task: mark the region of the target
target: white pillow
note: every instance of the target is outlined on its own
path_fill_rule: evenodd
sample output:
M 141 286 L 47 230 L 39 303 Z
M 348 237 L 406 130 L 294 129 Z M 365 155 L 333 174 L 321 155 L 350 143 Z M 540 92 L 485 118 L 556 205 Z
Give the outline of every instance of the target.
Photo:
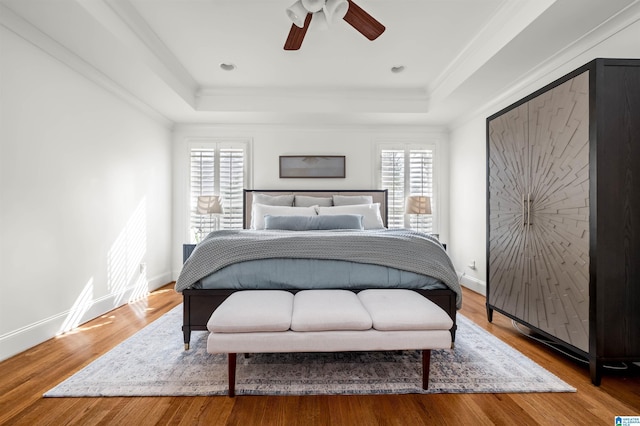
M 384 224 L 380 214 L 380 203 L 374 203 L 372 204 L 351 205 L 326 207 L 321 206 L 317 207 L 318 213 L 320 215 L 343 215 L 347 214 L 360 215 L 364 217 L 363 221 L 364 229 L 380 229 L 384 228 Z
M 264 194 L 257 193 L 253 195 L 253 204 L 258 204 L 278 206 L 293 206 L 294 200 L 294 194 L 277 195 L 275 196 Z
M 372 196 L 363 195 L 351 196 L 337 195 L 333 195 L 333 205 L 336 206 L 357 205 L 364 204 L 372 204 L 373 200 Z
M 296 194 L 293 206 L 298 207 L 306 207 L 316 205 L 328 206 L 332 206 L 333 202 L 331 197 L 302 196 Z
M 261 230 L 265 229 L 264 218 L 265 215 L 280 216 L 314 216 L 317 214 L 316 210 L 316 206 L 304 207 L 274 206 L 259 204 L 252 204 L 252 218 L 251 229 Z

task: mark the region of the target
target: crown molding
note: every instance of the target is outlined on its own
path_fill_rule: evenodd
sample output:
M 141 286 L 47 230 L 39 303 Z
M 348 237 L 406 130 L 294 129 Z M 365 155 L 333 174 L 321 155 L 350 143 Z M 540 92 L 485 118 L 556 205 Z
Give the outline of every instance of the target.
M 99 23 L 119 40 L 138 57 L 162 80 L 192 108 L 195 104 L 195 94 L 198 87 L 197 82 L 151 28 L 128 0 L 96 0 L 88 1 L 76 0 L 76 2 L 95 18 Z
M 555 54 L 525 74 L 516 79 L 502 91 L 500 95 L 493 98 L 477 108 L 452 122 L 450 128 L 453 130 L 480 116 L 484 117 L 503 108 L 552 81 L 596 58 L 604 56 L 589 52 L 602 43 L 640 21 L 640 0 L 636 0 L 627 7 L 594 29 Z
M 442 72 L 434 81 L 431 90 L 431 97 L 433 104 L 440 102 L 453 92 L 528 26 L 558 0 L 527 0 L 519 2 L 513 2 L 505 1 L 492 17 L 472 40 L 460 53 Z
M 223 137 L 234 137 L 261 132 L 273 132 L 298 134 L 302 132 L 331 134 L 336 132 L 345 133 L 361 134 L 369 132 L 374 133 L 376 138 L 385 141 L 396 141 L 400 138 L 409 138 L 413 139 L 427 137 L 442 140 L 448 140 L 450 132 L 443 126 L 436 126 L 420 124 L 396 124 L 384 122 L 378 122 L 364 123 L 360 122 L 340 123 L 323 121 L 307 122 L 296 121 L 287 123 L 184 123 L 176 124 L 173 129 L 173 137 L 184 137 L 188 136 L 210 137 L 216 135 Z
M 427 91 L 422 88 L 379 89 L 337 88 L 300 88 L 284 87 L 278 88 L 240 87 L 238 88 L 203 88 L 199 90 L 197 95 L 196 110 L 202 111 L 266 112 L 276 110 L 280 112 L 303 113 L 351 113 L 355 111 L 359 113 L 427 113 L 429 109 L 429 97 Z
M 0 3 L 0 24 L 18 36 L 79 74 L 126 102 L 165 127 L 169 128 L 173 127 L 173 122 L 125 89 L 119 84 L 77 55 L 44 33 Z

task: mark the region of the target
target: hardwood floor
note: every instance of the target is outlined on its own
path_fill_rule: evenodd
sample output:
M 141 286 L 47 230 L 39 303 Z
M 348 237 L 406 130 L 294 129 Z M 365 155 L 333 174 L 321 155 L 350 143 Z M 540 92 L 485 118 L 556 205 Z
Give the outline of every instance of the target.
M 75 331 L 53 339 L 0 363 L 0 424 L 5 425 L 113 425 L 131 424 L 140 425 L 162 424 L 193 425 L 200 424 L 259 425 L 416 425 L 421 424 L 482 425 L 487 424 L 614 425 L 614 415 L 640 416 L 640 368 L 634 366 L 625 372 L 606 371 L 600 388 L 591 385 L 587 367 L 563 356 L 518 333 L 508 319 L 496 313 L 491 324 L 485 319 L 484 296 L 465 290 L 463 307 L 461 313 L 575 387 L 577 393 L 503 394 L 470 394 L 272 397 L 268 396 L 210 397 L 43 398 L 42 394 L 181 302 L 181 297 L 168 285 L 150 295 L 148 299 L 119 308 L 82 326 Z

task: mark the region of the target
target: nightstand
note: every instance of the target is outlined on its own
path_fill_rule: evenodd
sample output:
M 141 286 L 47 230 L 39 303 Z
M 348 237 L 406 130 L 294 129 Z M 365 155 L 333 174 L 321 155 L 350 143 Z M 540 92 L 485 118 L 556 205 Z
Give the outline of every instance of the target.
M 429 234 L 439 240 L 439 234 L 433 233 Z M 447 247 L 446 243 L 441 243 L 444 249 L 445 249 L 446 251 Z
M 191 254 L 194 250 L 196 246 L 196 244 L 183 244 L 183 264 L 189 258 Z

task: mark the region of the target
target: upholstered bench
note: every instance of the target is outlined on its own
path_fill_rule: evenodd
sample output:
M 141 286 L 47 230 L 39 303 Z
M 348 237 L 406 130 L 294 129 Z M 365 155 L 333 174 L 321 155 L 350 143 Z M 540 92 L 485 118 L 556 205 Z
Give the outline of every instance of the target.
M 235 396 L 236 353 L 315 352 L 422 350 L 423 388 L 427 390 L 431 350 L 450 348 L 452 343 L 450 329 L 454 325 L 447 313 L 435 304 L 419 294 L 410 290 L 394 289 L 370 289 L 356 293 L 346 290 L 304 290 L 293 294 L 287 291 L 275 290 L 251 290 L 235 292 L 222 303 L 212 314 L 207 325 L 209 332 L 207 347 L 208 353 L 228 353 L 229 396 Z

